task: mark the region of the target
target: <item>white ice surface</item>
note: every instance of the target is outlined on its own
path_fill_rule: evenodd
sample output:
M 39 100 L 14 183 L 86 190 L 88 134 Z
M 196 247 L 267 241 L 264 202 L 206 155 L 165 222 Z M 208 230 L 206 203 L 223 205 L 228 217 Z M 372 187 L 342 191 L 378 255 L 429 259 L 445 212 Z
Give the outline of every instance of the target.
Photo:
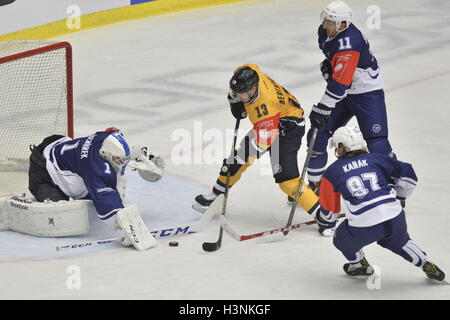
M 323 58 L 317 46 L 317 31 L 320 9 L 326 1 L 268 0 L 242 3 L 161 16 L 89 30 L 61 38 L 72 43 L 74 50 L 75 90 L 75 134 L 81 136 L 112 126 L 120 127 L 131 142 L 147 143 L 157 152 L 166 157 L 167 175 L 155 185 L 144 187 L 136 175 L 131 177 L 127 197 L 142 206 L 145 221 L 156 226 L 195 220 L 199 216 L 189 207 L 195 195 L 210 189 L 216 178 L 223 154 L 217 155 L 215 163 L 206 163 L 192 157 L 192 163 L 175 165 L 170 156 L 179 142 L 172 135 L 183 128 L 192 134 L 192 150 L 198 152 L 224 143 L 221 139 L 211 142 L 194 132 L 201 124 L 203 133 L 216 127 L 222 134 L 234 125 L 225 96 L 229 79 L 235 67 L 244 63 L 258 63 L 263 70 L 297 96 L 308 114 L 311 106 L 319 100 L 325 87 L 317 66 Z M 102 250 L 90 250 L 64 255 L 54 253 L 55 244 L 65 243 L 64 239 L 38 239 L 8 232 L 0 233 L 0 299 L 345 299 L 450 299 L 449 286 L 427 282 L 422 271 L 385 249 L 373 244 L 365 249 L 368 260 L 382 269 L 381 290 L 369 290 L 364 279 L 347 278 L 341 268 L 346 259 L 333 247 L 331 238 L 320 238 L 314 226 L 291 232 L 285 241 L 263 244 L 254 241 L 236 242 L 225 234 L 222 248 L 214 253 L 204 253 L 201 248 L 202 241 L 216 241 L 219 227 L 215 219 L 202 233 L 179 237 L 179 247 L 169 247 L 166 239 L 145 253 L 112 245 Z M 414 164 L 420 183 L 407 205 L 407 218 L 410 235 L 444 271 L 450 272 L 450 222 L 446 198 L 450 191 L 449 160 L 450 156 L 448 97 L 450 78 L 449 2 L 424 0 L 400 1 L 371 0 L 367 1 L 350 1 L 355 13 L 355 24 L 364 31 L 381 66 L 385 82 L 391 144 L 399 158 Z M 285 197 L 269 175 L 262 175 L 263 166 L 258 162 L 246 172 L 230 193 L 227 215 L 232 225 L 246 234 L 282 226 L 286 223 L 290 208 L 285 203 Z M 366 25 L 368 5 L 380 6 L 382 22 L 381 29 L 368 31 Z M 81 290 L 68 290 L 68 266 L 79 265 L 81 272 Z M 92 229 L 88 236 L 76 240 L 99 239 L 108 235 L 92 217 Z M 298 209 L 293 223 L 310 220 L 303 210 Z M 305 149 L 302 145 L 298 165 L 303 165 Z M 232 139 L 227 139 L 223 152 L 229 150 Z M 243 121 L 242 128 L 250 129 L 249 121 Z

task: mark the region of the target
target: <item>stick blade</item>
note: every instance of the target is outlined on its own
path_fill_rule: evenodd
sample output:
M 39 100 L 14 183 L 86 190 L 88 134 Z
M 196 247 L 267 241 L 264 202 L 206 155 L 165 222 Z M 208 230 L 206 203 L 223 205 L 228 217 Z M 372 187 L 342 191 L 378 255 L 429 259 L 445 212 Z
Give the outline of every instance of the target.
M 205 213 L 206 214 L 211 216 L 220 215 L 222 210 L 224 198 L 224 197 L 223 193 L 216 198 Z M 202 249 L 207 252 L 212 252 L 216 251 L 221 248 L 222 236 L 223 231 L 221 227 L 219 235 L 219 239 L 215 242 L 204 242 L 202 245 Z
M 202 245 L 203 250 L 207 252 L 212 252 L 216 251 L 221 247 L 221 243 L 217 242 L 204 242 Z

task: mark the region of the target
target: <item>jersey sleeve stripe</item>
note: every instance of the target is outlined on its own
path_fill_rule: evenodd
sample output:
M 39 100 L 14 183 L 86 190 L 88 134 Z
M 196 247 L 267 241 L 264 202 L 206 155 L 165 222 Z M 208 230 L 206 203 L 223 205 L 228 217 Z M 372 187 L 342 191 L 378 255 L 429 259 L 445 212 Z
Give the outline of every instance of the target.
M 102 215 L 99 212 L 98 215 L 101 220 L 106 220 L 113 216 L 114 215 L 123 208 L 116 208 L 118 209 L 114 209 L 107 213 Z
M 332 98 L 336 100 L 340 100 L 344 98 L 345 96 L 345 94 L 340 96 L 335 94 L 334 94 L 327 89 L 325 92 L 325 94 Z
M 383 203 L 394 201 L 396 201 L 396 193 L 392 188 L 390 192 L 390 193 L 386 195 L 380 196 L 364 202 L 357 204 L 353 204 L 347 200 L 346 203 L 349 210 L 352 214 L 357 215 L 363 213 L 368 210 L 374 207 Z

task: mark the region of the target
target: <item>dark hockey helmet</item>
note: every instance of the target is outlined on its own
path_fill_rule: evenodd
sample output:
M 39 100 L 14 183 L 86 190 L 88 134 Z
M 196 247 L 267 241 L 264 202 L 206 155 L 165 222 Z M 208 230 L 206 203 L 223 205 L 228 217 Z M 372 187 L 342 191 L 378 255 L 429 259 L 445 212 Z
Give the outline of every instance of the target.
M 257 85 L 259 81 L 259 77 L 256 71 L 245 65 L 244 67 L 237 69 L 234 74 L 230 80 L 230 89 L 236 93 L 241 93 L 249 91 L 253 86 Z

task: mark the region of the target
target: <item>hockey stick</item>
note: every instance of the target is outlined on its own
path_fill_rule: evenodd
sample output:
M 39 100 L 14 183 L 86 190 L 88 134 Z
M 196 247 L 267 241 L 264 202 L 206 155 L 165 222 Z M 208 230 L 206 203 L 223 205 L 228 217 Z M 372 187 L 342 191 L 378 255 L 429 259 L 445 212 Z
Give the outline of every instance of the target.
M 313 220 L 300 223 L 279 228 L 247 235 L 243 235 L 241 234 L 231 227 L 229 223 L 224 216 L 220 216 L 220 220 L 222 228 L 233 238 L 238 241 L 244 241 L 260 237 L 263 237 L 295 229 L 303 228 L 303 227 L 317 223 L 316 220 Z M 345 214 L 339 214 L 337 218 L 345 217 Z
M 185 234 L 189 234 L 196 233 L 200 231 L 209 223 L 216 214 L 218 214 L 218 210 L 211 206 L 202 216 L 200 219 L 189 225 L 178 226 L 152 231 L 149 232 L 156 238 L 159 239 L 163 239 L 178 235 Z M 110 239 L 95 240 L 72 244 L 68 244 L 56 247 L 56 251 L 62 251 L 72 249 L 92 247 L 97 246 L 118 242 L 122 241 L 122 238 L 108 238 Z
M 220 228 L 218 240 L 215 242 L 204 242 L 202 245 L 203 250 L 207 252 L 213 252 L 219 249 L 221 246 L 223 235 L 223 230 L 222 225 Z M 225 191 L 223 200 L 223 204 L 221 212 L 221 216 L 225 216 L 227 202 L 228 196 L 230 177 L 230 170 L 228 170 L 227 173 Z M 236 121 L 233 140 L 232 149 L 231 153 L 234 155 L 235 153 L 236 144 L 239 126 L 240 124 L 240 119 L 237 119 Z M 233 160 L 234 162 L 234 158 L 233 156 Z
M 289 226 L 291 226 L 297 205 L 297 202 L 299 198 L 302 193 L 301 191 L 304 179 L 309 163 L 313 150 L 318 131 L 318 129 L 314 127 L 310 143 L 310 146 L 307 153 L 299 182 L 295 195 L 294 199 L 286 227 L 287 228 L 283 233 L 286 237 L 289 232 Z

